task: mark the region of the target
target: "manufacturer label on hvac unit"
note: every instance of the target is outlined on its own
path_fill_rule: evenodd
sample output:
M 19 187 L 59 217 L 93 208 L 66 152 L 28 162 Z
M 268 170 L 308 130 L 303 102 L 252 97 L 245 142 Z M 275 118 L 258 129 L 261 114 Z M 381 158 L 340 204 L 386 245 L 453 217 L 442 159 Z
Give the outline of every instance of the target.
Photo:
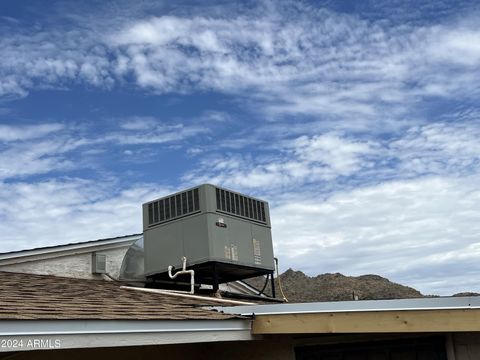
M 253 245 L 254 263 L 256 264 L 260 264 L 262 263 L 261 252 L 260 241 L 253 238 Z
M 233 245 L 229 246 L 225 245 L 224 250 L 225 254 L 225 258 L 230 259 L 234 261 L 238 261 L 238 247 L 235 245 Z
M 216 222 L 216 226 L 223 228 L 226 228 L 227 227 L 226 223 L 225 223 L 223 218 L 218 218 L 218 221 Z
M 229 246 L 225 245 L 224 250 L 225 253 L 224 254 L 226 259 L 231 259 L 231 248 Z
M 236 245 L 232 245 L 231 248 L 231 259 L 234 261 L 238 261 L 238 247 Z

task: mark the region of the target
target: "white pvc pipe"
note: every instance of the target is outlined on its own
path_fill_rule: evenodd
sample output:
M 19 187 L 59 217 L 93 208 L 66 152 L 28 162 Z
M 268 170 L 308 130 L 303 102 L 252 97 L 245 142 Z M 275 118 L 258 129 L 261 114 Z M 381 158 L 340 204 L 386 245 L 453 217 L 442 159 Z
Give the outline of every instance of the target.
M 122 286 L 119 288 L 123 289 L 139 291 L 158 294 L 166 295 L 185 298 L 205 301 L 223 303 L 221 304 L 242 305 L 258 305 L 255 303 L 242 301 L 218 298 L 208 296 L 192 295 L 185 291 L 183 292 L 171 290 L 160 289 L 144 288 L 126 286 Z
M 183 262 L 182 270 L 179 271 L 174 274 L 172 274 L 173 266 L 169 266 L 168 269 L 168 274 L 171 279 L 175 279 L 178 275 L 186 274 L 190 274 L 191 278 L 191 282 L 190 280 L 191 285 L 190 294 L 194 294 L 194 287 L 195 283 L 194 278 L 194 270 L 186 270 L 186 265 L 187 261 L 186 257 L 182 257 L 182 264 Z

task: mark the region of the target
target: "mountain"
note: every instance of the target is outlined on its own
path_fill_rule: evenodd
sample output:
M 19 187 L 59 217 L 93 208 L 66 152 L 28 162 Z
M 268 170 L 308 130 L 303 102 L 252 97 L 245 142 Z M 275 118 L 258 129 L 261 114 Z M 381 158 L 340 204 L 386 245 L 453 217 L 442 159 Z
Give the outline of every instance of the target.
M 280 275 L 283 290 L 289 302 L 341 301 L 354 299 L 363 300 L 392 299 L 425 297 L 420 292 L 410 287 L 405 286 L 392 282 L 387 279 L 377 275 L 364 275 L 356 277 L 343 275 L 339 273 L 330 273 L 318 275 L 314 277 L 307 276 L 303 272 L 290 269 Z M 258 289 L 263 287 L 265 279 L 261 277 L 247 280 L 246 282 Z M 281 298 L 280 291 L 277 279 L 276 284 L 276 295 Z M 267 286 L 265 293 L 271 295 L 270 286 Z
M 455 297 L 459 297 L 474 296 L 480 296 L 480 293 L 472 292 L 460 292 L 462 293 L 457 293 L 451 296 Z

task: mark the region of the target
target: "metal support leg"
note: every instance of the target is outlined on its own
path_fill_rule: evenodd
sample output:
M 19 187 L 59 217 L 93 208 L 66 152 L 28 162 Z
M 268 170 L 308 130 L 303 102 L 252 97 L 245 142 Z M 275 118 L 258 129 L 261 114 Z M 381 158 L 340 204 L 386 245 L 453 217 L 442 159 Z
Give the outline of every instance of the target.
M 219 287 L 218 273 L 217 272 L 216 263 L 213 263 L 213 292 L 216 293 L 218 291 Z
M 271 281 L 272 297 L 274 298 L 276 297 L 275 290 L 275 284 L 274 275 L 273 271 L 270 275 L 271 277 Z

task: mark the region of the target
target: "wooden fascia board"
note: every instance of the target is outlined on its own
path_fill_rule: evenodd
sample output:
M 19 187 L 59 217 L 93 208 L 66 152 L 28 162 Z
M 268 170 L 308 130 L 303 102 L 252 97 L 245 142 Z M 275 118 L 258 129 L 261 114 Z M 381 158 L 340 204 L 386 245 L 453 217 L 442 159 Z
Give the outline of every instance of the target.
M 354 333 L 410 333 L 433 332 L 469 332 L 480 331 L 480 309 L 443 309 L 439 310 L 414 310 L 346 312 L 316 313 L 280 314 L 259 315 L 254 318 L 252 329 L 252 334 L 311 334 Z

